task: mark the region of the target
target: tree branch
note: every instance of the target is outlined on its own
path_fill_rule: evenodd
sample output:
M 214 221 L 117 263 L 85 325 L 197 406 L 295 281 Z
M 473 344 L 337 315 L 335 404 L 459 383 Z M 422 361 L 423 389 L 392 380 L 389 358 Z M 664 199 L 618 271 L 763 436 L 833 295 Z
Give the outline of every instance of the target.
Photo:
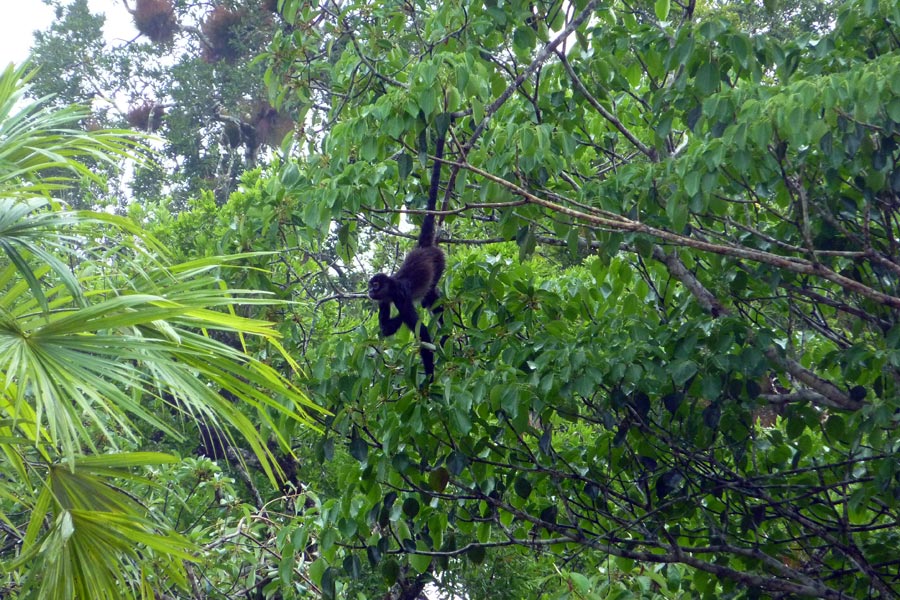
M 767 358 L 773 363 L 812 389 L 819 393 L 822 397 L 819 403 L 834 408 L 845 410 L 857 410 L 862 407 L 862 403 L 853 400 L 833 384 L 823 379 L 794 360 L 780 355 L 775 347 L 770 347 L 765 352 Z
M 832 282 L 846 290 L 858 293 L 870 299 L 895 309 L 900 309 L 900 298 L 873 289 L 860 282 L 842 275 L 825 266 L 803 258 L 787 257 L 760 250 L 737 246 L 713 243 L 661 229 L 618 215 L 614 217 L 598 215 L 572 209 L 557 203 L 540 198 L 511 182 L 464 162 L 457 165 L 500 185 L 532 203 L 612 231 L 624 231 L 646 234 L 676 245 L 694 248 L 698 250 L 770 265 L 784 270 L 818 277 Z
M 582 94 L 591 106 L 607 120 L 629 140 L 638 150 L 649 158 L 652 162 L 657 162 L 659 158 L 656 150 L 643 144 L 635 135 L 631 133 L 619 119 L 604 107 L 592 96 L 574 70 L 565 55 L 560 51 L 556 49 L 555 53 L 564 67 L 570 79 L 575 85 L 576 89 Z
M 696 275 L 688 270 L 675 251 L 668 255 L 659 245 L 654 245 L 652 252 L 653 258 L 666 265 L 669 273 L 684 285 L 698 302 L 700 306 L 714 317 L 718 317 L 729 313 L 728 309 L 697 279 Z

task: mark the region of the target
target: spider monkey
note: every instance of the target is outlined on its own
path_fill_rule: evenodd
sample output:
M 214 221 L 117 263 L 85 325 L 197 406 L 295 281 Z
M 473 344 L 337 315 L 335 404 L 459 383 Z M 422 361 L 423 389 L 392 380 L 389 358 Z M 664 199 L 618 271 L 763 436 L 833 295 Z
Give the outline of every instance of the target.
M 436 244 L 435 214 L 425 214 L 417 246 L 408 253 L 400 267 L 392 277 L 380 272 L 371 278 L 368 285 L 368 296 L 379 303 L 379 324 L 382 335 L 391 336 L 404 324 L 415 334 L 418 317 L 414 302 L 418 300 L 424 308 L 430 308 L 440 296 L 436 286 L 445 268 L 445 257 L 443 252 Z M 435 152 L 436 159 L 432 168 L 427 206 L 427 211 L 434 211 L 436 206 L 446 129 L 439 126 Z M 434 365 L 433 351 L 429 348 L 432 341 L 424 324 L 419 331 L 421 341 L 420 352 L 426 376 L 433 379 Z M 399 313 L 396 317 L 391 317 L 391 302 L 395 305 Z M 442 324 L 442 308 L 432 309 Z

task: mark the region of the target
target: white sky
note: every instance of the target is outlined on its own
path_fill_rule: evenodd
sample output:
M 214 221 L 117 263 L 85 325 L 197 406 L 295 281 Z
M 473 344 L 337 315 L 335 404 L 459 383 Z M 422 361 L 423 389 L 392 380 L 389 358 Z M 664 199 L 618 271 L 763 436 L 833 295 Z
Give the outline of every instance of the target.
M 40 0 L 5 0 L 6 4 L 15 4 L 15 8 L 7 5 L 8 10 L 0 21 L 0 69 L 4 68 L 11 62 L 20 63 L 27 58 L 33 39 L 32 33 L 36 30 L 45 30 L 50 26 L 54 17 L 54 11 Z M 91 11 L 95 13 L 101 12 L 106 14 L 107 19 L 104 28 L 106 39 L 114 44 L 118 41 L 132 38 L 136 33 L 131 23 L 131 17 L 120 0 L 88 0 Z

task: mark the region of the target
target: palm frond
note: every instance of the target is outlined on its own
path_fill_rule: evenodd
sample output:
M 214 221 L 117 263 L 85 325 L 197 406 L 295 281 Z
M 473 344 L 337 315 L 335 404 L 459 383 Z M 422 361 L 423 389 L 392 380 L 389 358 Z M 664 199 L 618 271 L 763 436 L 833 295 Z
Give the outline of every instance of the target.
M 0 75 L 0 197 L 28 197 L 45 194 L 75 177 L 83 177 L 100 182 L 100 177 L 83 162 L 88 159 L 111 165 L 120 158 L 140 159 L 140 155 L 135 151 L 142 148 L 141 137 L 128 130 L 110 130 L 84 131 L 76 127 L 79 121 L 91 115 L 87 107 L 73 106 L 60 109 L 48 106 L 46 97 L 30 102 L 22 102 L 28 81 L 34 75 L 27 65 L 16 67 L 9 65 Z M 54 176 L 41 180 L 41 175 L 52 170 Z
M 44 100 L 24 102 L 23 91 L 31 72 L 10 67 L 0 74 L 0 464 L 8 475 L 0 484 L 0 497 L 17 512 L 0 512 L 6 532 L 18 536 L 20 555 L 4 568 L 21 569 L 22 597 L 59 598 L 128 598 L 147 593 L 149 556 L 170 584 L 186 585 L 181 561 L 191 559 L 192 546 L 151 519 L 138 500 L 116 484 L 149 485 L 133 468 L 172 462 L 174 457 L 151 453 L 106 453 L 126 444 L 140 448 L 139 425 L 149 426 L 176 438 L 175 417 L 186 415 L 223 432 L 229 444 L 249 446 L 274 484 L 280 468 L 266 442 L 272 436 L 287 453 L 291 448 L 278 425 L 291 420 L 314 427 L 312 412 L 321 411 L 290 379 L 301 369 L 278 343 L 278 333 L 271 323 L 239 316 L 239 305 L 271 303 L 271 298 L 254 291 L 228 289 L 217 275 L 244 255 L 227 259 L 208 258 L 170 267 L 164 247 L 134 224 L 117 216 L 87 211 L 67 211 L 49 198 L 53 191 L 76 177 L 97 180 L 90 163 L 113 164 L 123 157 L 139 161 L 141 148 L 132 131 L 83 132 L 75 124 L 87 114 L 83 108 L 48 109 Z M 279 351 L 294 371 L 286 375 L 246 353 L 246 337 L 258 337 Z M 232 346 L 221 339 L 241 340 Z
M 169 558 L 165 563 L 174 583 L 184 582 L 184 574 L 178 560 L 192 560 L 193 545 L 181 536 L 163 530 L 149 518 L 145 508 L 114 484 L 131 467 L 163 464 L 177 461 L 173 456 L 154 453 L 127 453 L 78 460 L 73 468 L 60 465 L 50 466 L 47 483 L 34 510 L 36 517 L 53 516 L 53 524 L 39 540 L 36 527 L 30 527 L 26 535 L 21 556 L 10 567 L 15 568 L 31 561 L 36 561 L 41 577 L 28 578 L 26 590 L 41 598 L 135 598 L 134 582 L 139 581 L 138 572 L 141 553 L 159 553 Z
M 143 397 L 167 394 L 179 400 L 177 409 L 202 418 L 236 424 L 244 437 L 255 441 L 259 433 L 232 402 L 222 397 L 222 390 L 243 400 L 273 432 L 277 430 L 271 416 L 278 414 L 314 427 L 306 412 L 321 410 L 275 369 L 222 342 L 200 332 L 208 329 L 275 340 L 279 337 L 272 324 L 212 309 L 256 301 L 253 295 L 215 288 L 206 277 L 183 279 L 170 272 L 166 276 L 174 281 L 165 296 L 131 293 L 98 301 L 86 306 L 20 315 L 17 319 L 0 318 L 0 370 L 17 384 L 18 393 L 11 405 L 35 407 L 33 417 L 53 444 L 59 444 L 71 459 L 82 444 L 92 447 L 98 431 L 105 438 L 114 438 L 108 424 L 125 433 L 134 429 L 132 419 L 136 418 L 172 435 L 177 435 L 141 402 Z M 252 441 L 253 449 L 268 469 L 270 454 L 265 445 Z

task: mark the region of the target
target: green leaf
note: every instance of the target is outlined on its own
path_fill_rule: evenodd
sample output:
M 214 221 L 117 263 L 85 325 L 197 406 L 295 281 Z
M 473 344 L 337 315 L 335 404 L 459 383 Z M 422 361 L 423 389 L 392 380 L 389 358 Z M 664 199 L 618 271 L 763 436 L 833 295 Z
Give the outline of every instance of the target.
M 535 47 L 536 41 L 535 32 L 530 27 L 524 26 L 522 27 L 517 27 L 513 33 L 513 44 L 515 48 L 521 51 L 530 52 Z
M 429 474 L 429 485 L 431 489 L 437 492 L 443 492 L 449 482 L 450 475 L 447 469 L 443 467 L 432 470 Z
M 718 428 L 721 417 L 721 408 L 719 404 L 714 402 L 705 408 L 702 413 L 703 424 L 710 429 L 715 430 Z
M 660 21 L 666 21 L 668 18 L 670 10 L 670 0 L 656 0 L 654 7 L 656 16 Z
M 385 581 L 388 585 L 393 585 L 397 580 L 400 574 L 400 566 L 396 559 L 392 558 L 382 563 L 381 573 Z
M 333 567 L 328 567 L 322 575 L 320 586 L 322 594 L 322 598 L 325 600 L 333 600 L 336 596 L 336 586 L 337 570 Z
M 532 491 L 532 486 L 530 482 L 524 476 L 520 476 L 515 479 L 514 484 L 514 489 L 517 495 L 526 500 L 530 495 Z
M 683 181 L 685 192 L 690 196 L 694 196 L 699 192 L 701 173 L 695 169 L 686 174 Z
M 889 117 L 894 123 L 900 124 L 900 98 L 893 98 L 888 105 L 886 110 Z
M 699 92 L 704 95 L 709 95 L 716 91 L 719 85 L 720 77 L 718 65 L 714 62 L 706 62 L 699 67 L 696 76 L 696 84 Z
M 414 518 L 419 512 L 420 508 L 419 502 L 415 498 L 411 497 L 407 497 L 404 501 L 402 507 L 403 512 L 406 516 L 410 518 Z
M 349 555 L 344 558 L 342 565 L 345 573 L 355 580 L 360 579 L 362 572 L 362 566 L 359 558 L 355 553 Z
M 349 449 L 351 456 L 360 462 L 365 462 L 368 457 L 368 444 L 355 433 L 351 438 L 349 445 Z
M 432 115 L 437 105 L 437 97 L 434 88 L 427 88 L 421 92 L 417 100 L 419 106 L 422 112 L 426 115 Z M 367 137 L 366 140 L 374 139 L 371 137 Z
M 482 546 L 472 546 L 466 553 L 467 558 L 474 564 L 478 565 L 482 563 L 486 556 L 486 549 Z
M 398 173 L 401 180 L 405 180 L 412 171 L 413 165 L 413 159 L 408 153 L 402 153 L 397 157 L 398 169 Z
M 829 438 L 830 439 L 836 441 L 844 441 L 846 433 L 846 425 L 844 419 L 839 415 L 830 415 L 825 422 L 825 431 Z
M 751 44 L 749 39 L 744 33 L 737 33 L 729 37 L 729 44 L 733 54 L 742 68 L 746 69 L 748 68 L 751 55 Z
M 462 435 L 468 434 L 472 428 L 472 424 L 467 410 L 464 410 L 458 407 L 454 407 L 450 412 L 451 421 L 454 429 L 456 431 Z
M 786 433 L 790 439 L 796 439 L 806 430 L 806 424 L 801 415 L 791 415 L 787 420 Z
M 689 214 L 688 208 L 683 200 L 676 194 L 669 195 L 666 205 L 666 213 L 670 223 L 670 227 L 672 231 L 681 232 L 684 228 L 687 222 Z
M 456 476 L 462 473 L 462 471 L 469 465 L 469 458 L 464 454 L 457 450 L 451 452 L 446 461 L 447 468 L 452 475 Z
M 74 462 L 76 468 L 82 467 L 88 470 L 109 469 L 124 469 L 141 466 L 169 464 L 177 463 L 179 459 L 172 455 L 153 452 L 129 452 L 121 453 L 78 457 Z
M 430 555 L 412 554 L 409 557 L 410 566 L 418 573 L 426 573 L 430 566 L 432 558 Z
M 542 510 L 540 514 L 540 520 L 546 523 L 551 524 L 556 524 L 556 520 L 558 515 L 558 507 L 554 505 L 551 505 Z
M 536 247 L 536 239 L 531 227 L 523 227 L 518 230 L 516 237 L 516 240 L 519 246 L 519 261 L 525 261 L 530 256 L 532 255 Z
M 698 370 L 696 363 L 690 360 L 683 360 L 675 362 L 669 366 L 668 370 L 675 385 L 680 386 L 684 385 L 688 380 L 696 374 Z
M 684 399 L 684 394 L 680 392 L 676 392 L 665 395 L 662 399 L 662 401 L 665 407 L 669 412 L 674 414 L 678 409 L 682 403 Z

